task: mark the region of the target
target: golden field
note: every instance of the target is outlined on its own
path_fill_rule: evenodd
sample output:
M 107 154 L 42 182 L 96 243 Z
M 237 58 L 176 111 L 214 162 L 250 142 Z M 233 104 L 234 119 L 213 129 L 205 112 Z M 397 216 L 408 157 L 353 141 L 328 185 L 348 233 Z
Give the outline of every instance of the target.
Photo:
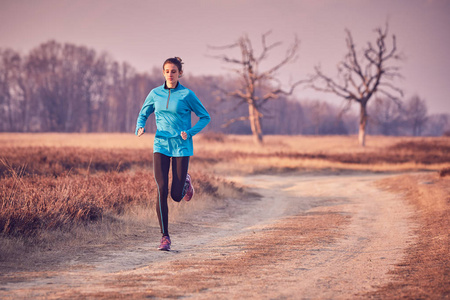
M 41 230 L 69 228 L 77 224 L 84 224 L 122 215 L 134 207 L 152 207 L 155 188 L 152 171 L 152 135 L 148 134 L 138 139 L 134 134 L 21 134 L 5 133 L 0 135 L 0 154 L 1 196 L 0 233 L 9 236 L 23 235 L 32 236 Z M 196 179 L 198 197 L 207 199 L 224 197 L 235 192 L 236 188 L 222 180 L 223 176 L 235 174 L 299 172 L 337 172 L 350 171 L 397 172 L 427 170 L 436 172 L 447 169 L 450 165 L 450 138 L 403 138 L 374 136 L 368 137 L 366 147 L 359 147 L 355 136 L 266 136 L 264 146 L 256 146 L 250 136 L 230 136 L 208 133 L 195 137 L 195 155 L 191 161 L 190 169 Z
M 12 268 L 21 260 L 22 254 L 55 247 L 64 242 L 66 247 L 83 247 L 93 241 L 107 242 L 131 234 L 145 235 L 149 223 L 156 229 L 154 208 L 156 188 L 152 170 L 152 134 L 147 134 L 139 138 L 132 134 L 28 134 L 2 133 L 0 140 L 0 261 Z M 188 208 L 199 212 L 226 198 L 244 200 L 248 194 L 245 189 L 227 180 L 227 176 L 261 173 L 280 174 L 294 173 L 330 174 L 374 172 L 398 173 L 399 176 L 378 182 L 379 187 L 398 194 L 415 207 L 415 217 L 421 225 L 417 230 L 419 244 L 410 246 L 404 263 L 392 272 L 397 277 L 393 283 L 378 290 L 367 298 L 427 298 L 448 293 L 448 260 L 443 261 L 442 257 L 448 257 L 450 206 L 450 156 L 450 137 L 429 138 L 368 136 L 366 147 L 359 147 L 356 136 L 266 136 L 264 146 L 256 146 L 250 136 L 241 136 L 206 133 L 194 137 L 195 155 L 191 160 L 190 171 L 194 180 L 196 199 Z M 170 215 L 182 215 L 185 208 L 172 206 Z

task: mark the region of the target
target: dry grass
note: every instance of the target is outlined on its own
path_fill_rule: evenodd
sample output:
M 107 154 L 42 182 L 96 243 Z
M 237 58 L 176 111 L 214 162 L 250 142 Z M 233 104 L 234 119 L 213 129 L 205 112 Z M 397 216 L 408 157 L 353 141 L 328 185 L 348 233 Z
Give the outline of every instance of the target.
M 93 148 L 91 144 L 83 144 L 83 138 L 92 141 L 90 135 L 80 135 L 81 147 L 68 146 L 62 143 L 57 146 L 51 146 L 55 141 L 55 134 L 32 136 L 31 144 L 39 140 L 43 144 L 39 146 L 28 146 L 22 141 L 8 140 L 0 149 L 0 232 L 1 236 L 33 237 L 42 235 L 42 231 L 55 230 L 69 231 L 78 226 L 90 223 L 102 223 L 120 218 L 135 207 L 153 211 L 155 204 L 156 185 L 153 177 L 151 149 L 129 149 L 117 147 L 105 148 Z M 222 194 L 227 195 L 227 189 L 243 191 L 205 172 L 194 170 L 192 172 L 196 182 L 196 193 L 199 198 L 215 198 L 220 197 L 217 191 L 221 188 Z M 121 144 L 120 135 L 114 135 L 115 139 L 107 139 L 108 135 L 101 135 L 106 140 L 114 140 L 116 146 Z M 74 141 L 74 136 L 59 135 L 61 140 Z M 14 136 L 3 134 L 2 138 Z M 103 140 L 97 134 L 96 139 Z
M 395 274 L 395 280 L 387 286 L 381 287 L 376 292 L 366 296 L 381 299 L 447 299 L 450 295 L 450 246 L 450 236 L 449 232 L 450 224 L 450 178 L 439 177 L 435 174 L 401 176 L 380 182 L 381 187 L 400 194 L 416 207 L 415 221 L 420 223 L 416 231 L 418 242 L 407 250 L 407 255 L 405 260 L 396 266 L 395 270 L 391 273 Z
M 4 178 L 1 182 L 1 203 L 2 211 L 0 217 L 0 227 L 3 234 L 19 236 L 25 235 L 30 236 L 40 230 L 52 230 L 62 228 L 68 229 L 73 226 L 103 219 L 109 214 L 120 215 L 131 205 L 145 205 L 156 187 L 150 186 L 146 189 L 141 189 L 154 179 L 149 172 L 137 172 L 133 175 L 115 172 L 109 172 L 88 176 L 67 175 L 58 177 L 44 175 L 38 176 L 21 176 L 15 173 L 12 177 Z
M 249 136 L 225 136 L 221 138 L 212 138 L 200 136 L 196 142 L 197 160 L 202 160 L 214 166 L 214 171 L 219 174 L 242 173 L 262 173 L 269 172 L 276 173 L 288 171 L 335 171 L 352 170 L 378 172 L 386 171 L 393 172 L 425 170 L 437 171 L 450 167 L 450 139 L 445 137 L 435 138 L 421 138 L 405 137 L 399 138 L 375 136 L 368 137 L 366 147 L 360 147 L 355 136 L 267 136 L 263 147 L 256 147 Z
M 15 134 L 5 133 L 0 135 L 0 184 L 1 192 L 0 233 L 9 236 L 32 236 L 41 229 L 48 230 L 73 227 L 82 224 L 97 222 L 122 215 L 133 207 L 140 206 L 153 208 L 152 200 L 155 188 L 152 172 L 152 134 L 138 138 L 132 134 Z M 450 139 L 446 137 L 440 138 L 400 138 L 372 136 L 367 138 L 367 148 L 358 146 L 355 136 L 266 136 L 264 146 L 257 147 L 250 136 L 227 136 L 219 134 L 203 134 L 195 137 L 195 155 L 191 162 L 191 170 L 198 186 L 196 190 L 198 195 L 206 198 L 226 197 L 242 191 L 213 176 L 266 172 L 277 173 L 289 171 L 306 172 L 354 170 L 363 171 L 387 171 L 426 170 L 440 171 L 443 177 L 450 166 Z
M 82 134 L 78 133 L 41 133 L 37 134 L 29 133 L 0 133 L 0 144 L 4 147 L 69 147 L 103 149 L 131 148 L 136 149 L 142 149 L 149 150 L 152 146 L 152 135 L 147 134 L 138 139 L 134 134 L 114 133 L 109 134 L 99 133 Z
M 152 135 L 147 134 L 139 139 L 132 134 L 0 134 L 0 260 L 6 260 L 5 253 L 21 253 L 18 249 L 29 250 L 29 246 L 38 244 L 47 247 L 76 234 L 78 242 L 109 237 L 111 232 L 121 228 L 126 231 L 128 224 L 139 221 L 146 225 L 153 218 L 155 186 L 152 171 Z M 438 295 L 442 298 L 449 297 L 449 261 L 441 258 L 449 257 L 449 197 L 450 141 L 449 137 L 433 138 L 404 138 L 368 136 L 366 148 L 359 147 L 355 136 L 266 136 L 264 147 L 256 147 L 250 136 L 228 136 L 213 134 L 195 136 L 195 155 L 191 161 L 190 171 L 196 183 L 196 209 L 206 209 L 209 202 L 225 198 L 242 198 L 244 190 L 220 178 L 225 175 L 267 172 L 276 173 L 289 171 L 302 172 L 382 171 L 394 172 L 428 170 L 436 174 L 403 176 L 383 183 L 384 187 L 403 194 L 417 207 L 423 227 L 418 229 L 419 243 L 411 247 L 406 261 L 395 270 L 397 281 L 368 296 L 379 298 L 433 298 Z

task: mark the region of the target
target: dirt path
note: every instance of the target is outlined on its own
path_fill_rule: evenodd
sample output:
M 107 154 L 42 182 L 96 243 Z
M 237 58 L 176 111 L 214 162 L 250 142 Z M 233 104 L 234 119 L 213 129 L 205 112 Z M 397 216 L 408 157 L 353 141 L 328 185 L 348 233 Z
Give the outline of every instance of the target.
M 147 297 L 166 298 L 189 297 L 197 299 L 238 298 L 248 297 L 266 299 L 354 298 L 362 295 L 389 281 L 388 271 L 403 258 L 404 249 L 416 239 L 411 234 L 414 225 L 411 220 L 412 209 L 392 194 L 377 189 L 372 183 L 386 175 L 304 176 L 269 176 L 263 175 L 232 179 L 252 187 L 254 191 L 264 196 L 259 200 L 252 199 L 227 202 L 207 215 L 202 213 L 188 220 L 176 222 L 172 227 L 172 252 L 162 252 L 155 250 L 157 237 L 139 245 L 90 255 L 86 250 L 54 271 L 9 273 L 0 280 L 0 299 L 31 298 L 35 299 L 82 298 L 92 298 L 105 299 L 121 297 L 140 299 Z

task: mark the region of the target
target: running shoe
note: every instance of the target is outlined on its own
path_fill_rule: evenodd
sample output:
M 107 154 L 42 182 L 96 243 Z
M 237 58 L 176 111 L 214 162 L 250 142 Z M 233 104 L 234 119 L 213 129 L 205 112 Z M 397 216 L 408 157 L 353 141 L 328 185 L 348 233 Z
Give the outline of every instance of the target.
M 159 246 L 158 250 L 166 251 L 170 251 L 170 249 L 171 241 L 169 236 L 163 236 L 161 240 L 160 246 Z
M 183 199 L 186 201 L 190 201 L 192 198 L 194 194 L 194 188 L 192 184 L 191 178 L 192 177 L 188 174 L 187 173 L 186 180 L 184 188 L 184 195 Z

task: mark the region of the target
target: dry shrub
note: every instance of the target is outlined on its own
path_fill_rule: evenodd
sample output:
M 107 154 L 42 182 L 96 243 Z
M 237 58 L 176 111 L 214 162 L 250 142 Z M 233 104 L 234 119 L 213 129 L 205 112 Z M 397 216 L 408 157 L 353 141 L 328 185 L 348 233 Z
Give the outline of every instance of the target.
M 13 236 L 22 235 L 30 236 L 35 234 L 37 230 L 51 230 L 59 228 L 66 229 L 73 226 L 103 219 L 105 215 L 121 215 L 131 207 L 136 206 L 144 207 L 149 206 L 153 209 L 156 199 L 156 185 L 152 171 L 138 171 L 131 174 L 127 172 L 121 173 L 115 172 L 99 173 L 89 176 L 69 175 L 56 178 L 49 176 L 14 177 L 1 179 L 0 183 L 1 193 L 0 205 L 1 209 L 0 216 L 0 233 Z M 214 199 L 222 197 L 218 193 L 218 185 L 223 184 L 222 180 L 210 175 L 199 172 L 193 172 L 196 195 L 205 195 Z
M 395 154 L 400 157 L 405 157 L 426 164 L 448 162 L 450 162 L 450 140 L 446 139 L 429 141 L 418 139 L 420 140 L 408 141 L 400 142 L 386 149 L 391 153 Z
M 320 152 L 312 153 L 292 151 L 292 150 L 268 152 L 267 153 L 252 151 L 219 151 L 216 156 L 222 160 L 229 161 L 237 160 L 241 159 L 274 158 L 298 160 L 321 160 L 351 164 L 363 164 L 365 165 L 387 163 L 394 164 L 406 163 L 411 162 L 421 164 L 437 164 L 450 162 L 450 140 L 432 141 L 419 140 L 413 141 L 400 142 L 381 150 L 364 152 L 336 153 L 330 153 Z
M 123 171 L 131 169 L 133 166 L 144 167 L 151 167 L 153 157 L 149 150 L 127 149 L 112 149 L 108 150 L 67 147 L 56 148 L 48 147 L 11 147 L 1 149 L 2 154 L 0 160 L 0 177 L 4 177 L 9 175 L 11 169 L 16 169 L 21 168 L 23 175 L 45 175 L 60 176 L 68 173 L 83 174 L 87 172 L 110 171 Z
M 449 175 L 450 175 L 450 167 L 446 167 L 448 168 L 444 168 L 439 171 L 439 177 L 445 177 Z
M 450 143 L 444 140 L 427 141 L 423 140 L 418 140 L 414 141 L 402 141 L 395 144 L 389 147 L 389 150 L 405 151 L 412 152 L 432 152 L 443 153 L 450 150 Z
M 148 203 L 149 194 L 154 194 L 155 186 L 152 173 L 146 172 L 138 172 L 132 175 L 123 173 L 109 172 L 107 173 L 100 173 L 90 176 L 83 176 L 69 175 L 56 178 L 48 176 L 14 177 L 1 179 L 1 194 L 0 205 L 2 209 L 0 216 L 0 232 L 9 235 L 33 235 L 38 229 L 50 230 L 58 228 L 69 228 L 74 225 L 93 221 L 101 220 L 107 211 L 116 214 L 121 214 L 127 206 Z
M 195 191 L 201 194 L 212 195 L 210 196 L 217 197 L 221 197 L 218 193 L 218 182 L 222 180 L 215 176 L 201 172 L 192 172 L 191 175 L 193 176 L 193 180 L 195 180 Z
M 334 161 L 348 163 L 367 164 L 388 163 L 395 164 L 413 162 L 423 164 L 437 164 L 450 162 L 450 141 L 442 140 L 426 141 L 428 140 L 409 140 L 399 142 L 380 151 L 373 152 L 338 154 L 330 155 L 322 158 Z
M 24 148 L 3 148 L 0 164 L 0 234 L 11 236 L 33 236 L 40 230 L 68 229 L 76 225 L 99 221 L 108 216 L 119 216 L 133 207 L 154 207 L 157 193 L 151 165 L 152 157 L 147 151 L 135 149 L 113 149 L 107 150 L 75 148 L 58 148 L 26 147 Z M 205 195 L 211 198 L 221 198 L 217 187 L 224 184 L 221 179 L 203 172 L 192 171 L 197 195 Z
M 226 141 L 226 135 L 222 133 L 216 132 L 208 132 L 200 135 L 200 139 L 207 142 L 217 142 L 222 143 Z

